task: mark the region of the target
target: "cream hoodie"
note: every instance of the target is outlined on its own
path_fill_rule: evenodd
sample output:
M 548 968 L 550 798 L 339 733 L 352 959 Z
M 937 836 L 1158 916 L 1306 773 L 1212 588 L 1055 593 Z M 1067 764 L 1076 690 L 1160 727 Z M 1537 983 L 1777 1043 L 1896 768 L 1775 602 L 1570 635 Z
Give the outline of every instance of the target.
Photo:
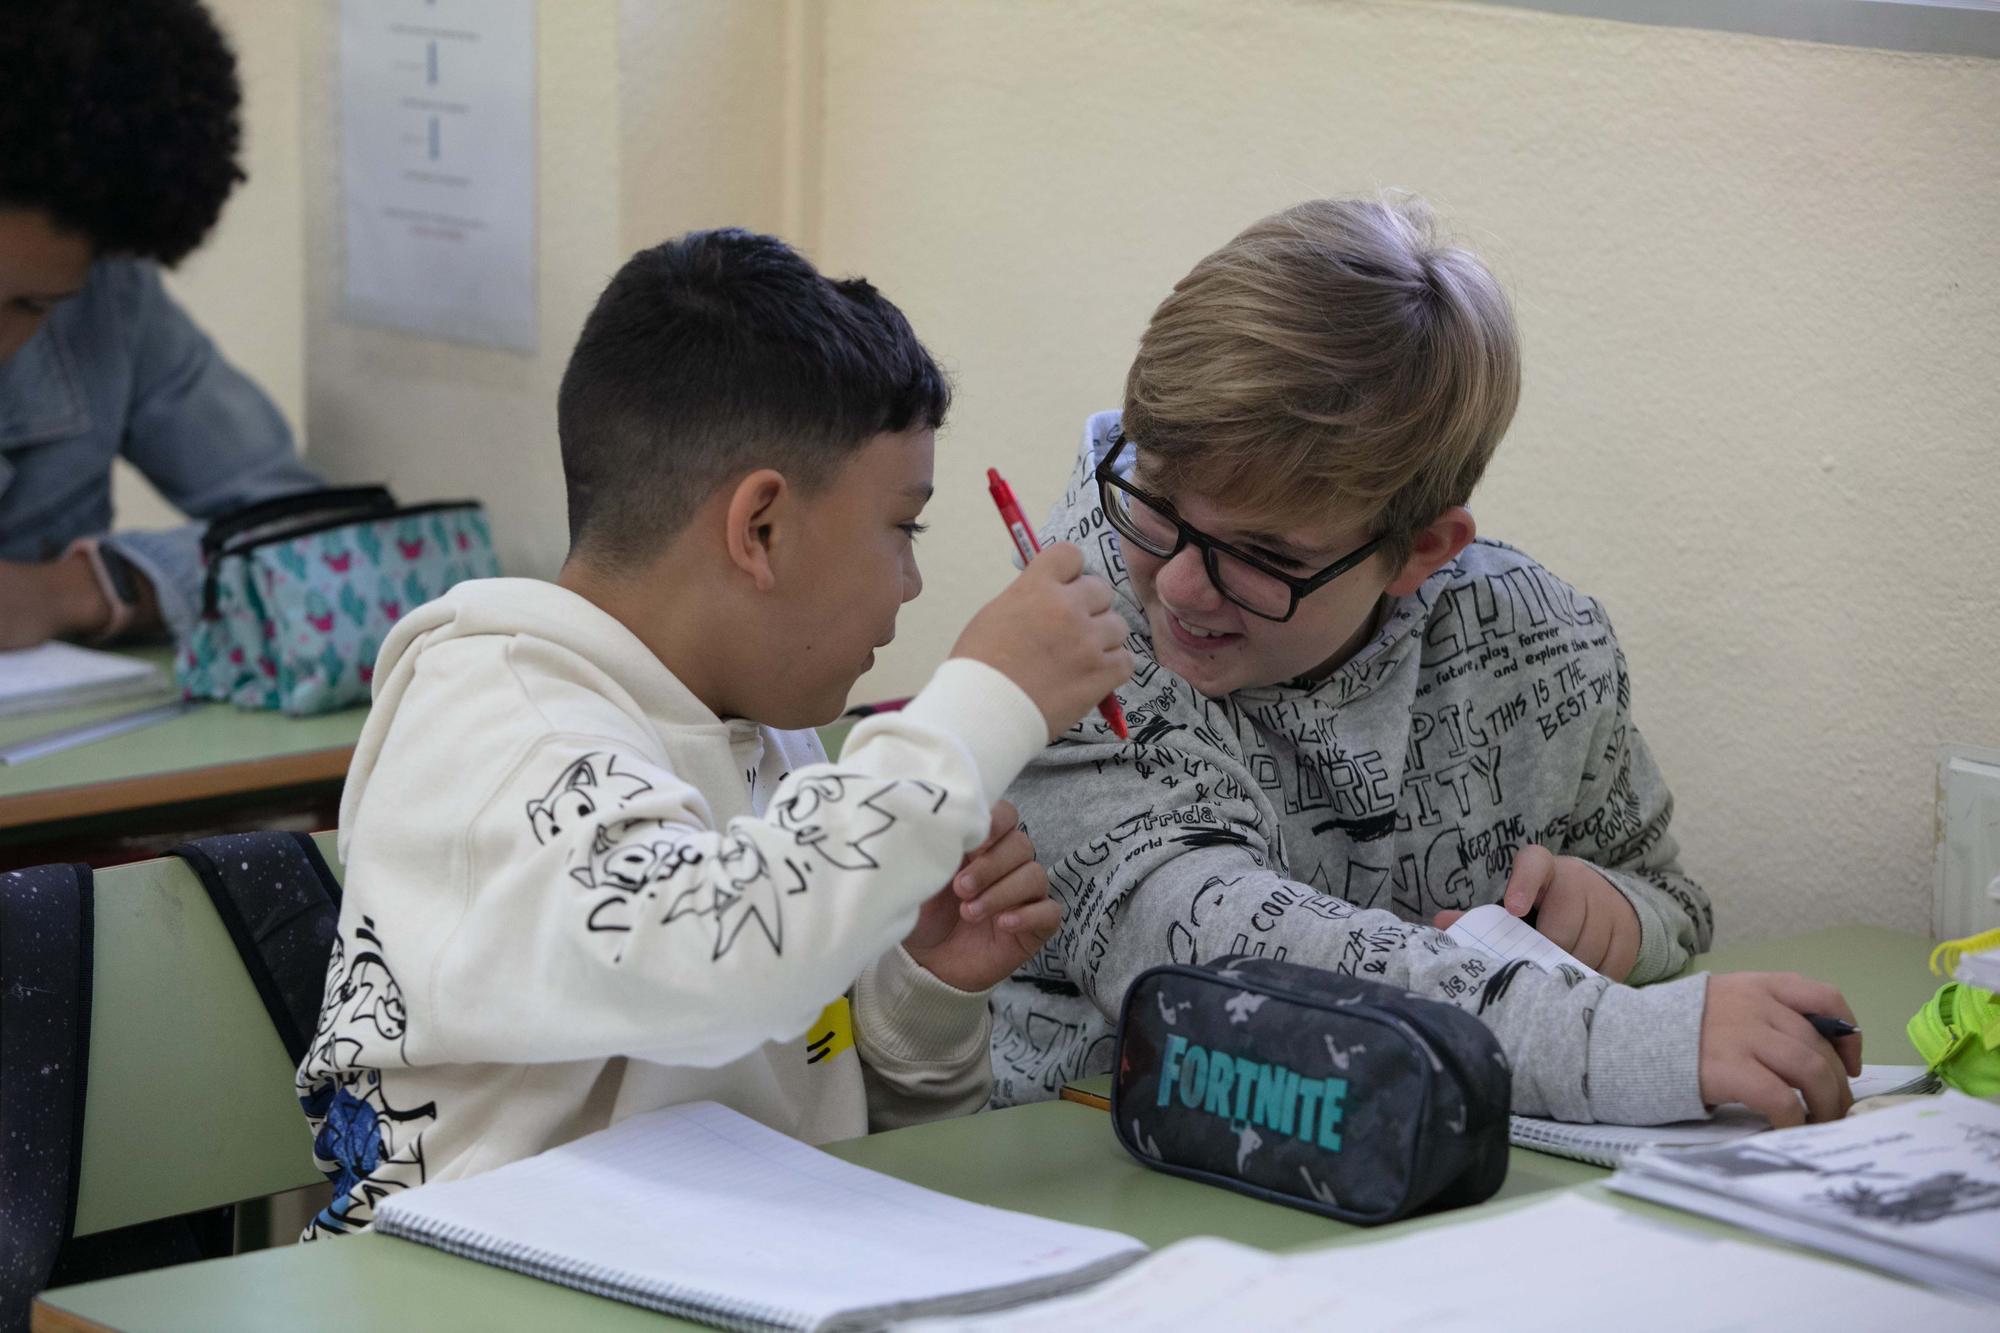
M 1035 704 L 1002 674 L 972 660 L 948 660 L 905 710 L 864 721 L 830 764 L 813 736 L 716 718 L 621 623 L 554 584 L 500 578 L 463 584 L 400 621 L 381 650 L 370 715 L 343 793 L 340 848 L 347 882 L 317 1035 L 297 1078 L 318 1158 L 337 1195 L 306 1236 L 363 1228 L 391 1191 L 488 1170 L 661 1105 L 711 1098 L 810 1142 L 974 1110 L 989 1095 L 987 998 L 951 988 L 917 966 L 897 942 L 987 831 L 992 804 L 1047 736 Z

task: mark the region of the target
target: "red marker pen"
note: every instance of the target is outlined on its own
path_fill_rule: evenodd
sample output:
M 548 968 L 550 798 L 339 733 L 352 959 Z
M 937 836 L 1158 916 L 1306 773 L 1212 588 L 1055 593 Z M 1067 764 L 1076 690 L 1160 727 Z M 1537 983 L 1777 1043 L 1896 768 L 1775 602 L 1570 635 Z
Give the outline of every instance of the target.
M 989 490 L 1024 566 L 1039 553 L 1039 544 L 1027 523 L 1009 486 L 995 469 L 988 468 Z M 1122 740 L 1129 740 L 1129 730 L 1119 701 L 1114 693 L 1106 696 L 1098 706 L 1098 711 L 1115 735 Z

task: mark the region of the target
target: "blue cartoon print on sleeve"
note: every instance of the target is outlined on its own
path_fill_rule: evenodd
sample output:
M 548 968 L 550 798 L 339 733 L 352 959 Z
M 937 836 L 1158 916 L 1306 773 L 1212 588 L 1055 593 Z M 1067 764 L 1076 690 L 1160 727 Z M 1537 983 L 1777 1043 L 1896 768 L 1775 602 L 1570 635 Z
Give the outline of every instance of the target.
M 435 1102 L 405 1108 L 392 1105 L 383 1088 L 382 1063 L 401 1063 L 408 1022 L 401 991 L 386 963 L 373 919 L 365 916 L 355 931 L 351 957 L 344 936 L 335 939 L 329 964 L 327 990 L 312 1048 L 300 1072 L 300 1100 L 313 1130 L 315 1162 L 334 1185 L 334 1200 L 310 1222 L 302 1238 L 345 1233 L 367 1226 L 381 1200 L 393 1192 L 424 1182 L 423 1132 L 437 1119 Z

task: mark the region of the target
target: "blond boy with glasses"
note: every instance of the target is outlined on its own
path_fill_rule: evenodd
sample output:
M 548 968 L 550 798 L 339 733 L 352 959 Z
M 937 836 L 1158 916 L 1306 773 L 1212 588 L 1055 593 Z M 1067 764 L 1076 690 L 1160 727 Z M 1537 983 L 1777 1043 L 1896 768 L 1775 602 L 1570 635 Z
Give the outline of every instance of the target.
M 1835 988 L 1781 973 L 1670 978 L 1712 939 L 1709 898 L 1680 868 L 1669 792 L 1632 718 L 1626 663 L 1604 609 L 1515 548 L 1478 536 L 1467 501 L 1515 412 L 1521 370 L 1516 330 L 1506 296 L 1476 256 L 1439 240 L 1422 205 L 1393 201 L 1310 201 L 1257 223 L 1194 267 L 1155 312 L 1128 376 L 1124 408 L 1089 420 L 1079 467 L 1046 535 L 1075 542 L 1114 588 L 1139 669 L 1119 692 L 1134 738 L 1124 746 L 1092 715 L 1046 750 L 1010 789 L 1066 911 L 1061 930 L 994 998 L 996 1101 L 1033 1101 L 1110 1066 L 1115 1015 L 1130 980 L 1152 965 L 1262 954 L 1369 977 L 1464 1006 L 1488 1022 L 1512 1059 L 1516 1113 L 1637 1124 L 1699 1118 L 1714 1104 L 1742 1100 L 1784 1125 L 1845 1114 L 1860 1038 L 1821 1039 L 1804 1015 L 1853 1016 Z M 1476 956 L 1439 932 L 1468 908 L 1497 901 L 1604 975 L 1581 980 Z

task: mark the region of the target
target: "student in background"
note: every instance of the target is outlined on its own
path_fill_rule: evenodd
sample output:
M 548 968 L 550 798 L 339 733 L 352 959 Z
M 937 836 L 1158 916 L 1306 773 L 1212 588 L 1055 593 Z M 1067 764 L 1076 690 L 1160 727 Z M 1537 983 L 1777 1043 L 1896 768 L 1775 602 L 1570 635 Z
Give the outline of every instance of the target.
M 239 90 L 233 53 L 210 17 L 195 0 L 36 0 L 8 5 L 0 27 L 0 448 L 0 650 L 28 647 L 52 637 L 111 639 L 158 629 L 184 630 L 197 612 L 200 572 L 198 524 L 170 531 L 112 534 L 111 467 L 123 455 L 185 514 L 204 519 L 241 504 L 320 484 L 297 460 L 289 430 L 269 398 L 229 364 L 163 288 L 158 266 L 174 264 L 201 243 L 242 174 L 237 161 Z
M 384 1194 L 523 1158 L 641 1111 L 709 1098 L 811 1142 L 975 1110 L 990 1096 L 987 991 L 1039 948 L 1060 919 L 1029 845 L 998 795 L 1028 759 L 1099 700 L 1132 666 L 1109 590 L 1070 545 L 1049 549 L 968 624 L 948 659 L 905 709 L 862 721 L 830 764 L 808 728 L 831 721 L 921 585 L 914 549 L 949 389 L 900 312 L 864 281 L 831 282 L 776 239 L 726 231 L 693 234 L 636 255 L 617 273 L 584 327 L 559 391 L 558 422 L 573 547 L 556 584 L 506 578 L 465 583 L 405 617 L 381 649 L 372 711 L 345 788 L 340 823 L 347 884 L 318 1033 L 298 1082 L 336 1198 L 307 1236 L 365 1227 Z
M 1670 794 L 1632 718 L 1626 664 L 1604 609 L 1515 548 L 1476 536 L 1466 502 L 1511 419 L 1520 387 L 1516 328 L 1501 288 L 1473 254 L 1441 243 L 1418 205 L 1315 200 L 1261 221 L 1197 265 L 1156 310 L 1127 379 L 1124 410 L 1091 418 L 1074 481 L 1049 526 L 1113 583 L 1140 667 L 1121 695 L 1134 740 L 1123 746 L 1090 716 L 1033 763 L 1011 791 L 1068 912 L 1063 930 L 996 999 L 996 1076 L 1001 1102 L 1051 1097 L 1064 1079 L 1108 1069 L 1111 1028 L 1129 982 L 1145 967 L 1252 952 L 1373 978 L 1466 1006 L 1490 1023 L 1512 1059 L 1517 1113 L 1641 1124 L 1703 1117 L 1705 1105 L 1742 1099 L 1782 1124 L 1844 1115 L 1859 1039 L 1821 1040 L 1804 1013 L 1850 1014 L 1835 989 L 1792 976 L 1739 974 L 1664 982 L 1711 941 L 1710 900 L 1679 866 Z M 1491 965 L 1438 933 L 1466 908 L 1498 901 L 1607 977 L 1574 984 L 1523 964 Z

